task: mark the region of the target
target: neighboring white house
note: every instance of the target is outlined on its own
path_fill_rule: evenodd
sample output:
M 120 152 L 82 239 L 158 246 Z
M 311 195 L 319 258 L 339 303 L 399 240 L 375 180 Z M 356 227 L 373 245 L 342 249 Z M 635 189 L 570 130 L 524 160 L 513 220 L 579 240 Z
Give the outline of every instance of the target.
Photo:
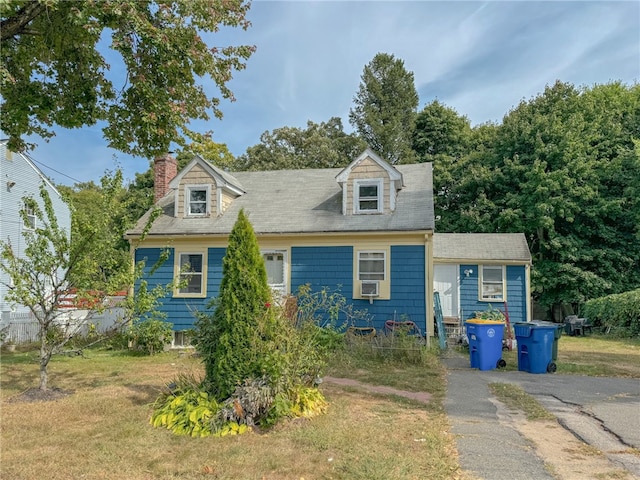
M 17 255 L 21 255 L 25 248 L 25 241 L 22 233 L 27 229 L 34 228 L 37 221 L 35 217 L 30 218 L 28 222 L 23 221 L 20 215 L 20 211 L 23 207 L 23 197 L 32 197 L 42 206 L 43 202 L 40 196 L 40 186 L 44 184 L 50 196 L 59 226 L 71 234 L 71 214 L 70 209 L 56 188 L 27 155 L 7 150 L 7 140 L 0 140 L 0 240 L 10 242 Z M 9 277 L 0 271 L 0 324 L 4 326 L 10 323 L 28 320 L 28 308 L 17 305 L 12 305 L 5 301 L 7 289 L 5 284 L 9 283 Z

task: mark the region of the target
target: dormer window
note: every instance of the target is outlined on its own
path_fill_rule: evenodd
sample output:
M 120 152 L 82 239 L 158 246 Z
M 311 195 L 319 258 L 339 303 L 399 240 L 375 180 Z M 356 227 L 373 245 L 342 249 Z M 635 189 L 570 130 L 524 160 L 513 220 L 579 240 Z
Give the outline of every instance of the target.
M 205 216 L 208 214 L 209 200 L 209 196 L 210 190 L 209 186 L 186 186 L 186 211 L 188 216 Z
M 358 179 L 354 181 L 354 207 L 355 213 L 381 213 L 383 210 L 383 179 Z

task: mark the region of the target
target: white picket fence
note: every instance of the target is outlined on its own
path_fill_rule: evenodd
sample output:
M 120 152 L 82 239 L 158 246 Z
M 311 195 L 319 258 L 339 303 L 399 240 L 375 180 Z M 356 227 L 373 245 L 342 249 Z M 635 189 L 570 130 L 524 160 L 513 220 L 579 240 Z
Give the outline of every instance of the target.
M 110 329 L 117 322 L 122 318 L 123 313 L 123 309 L 119 307 L 112 307 L 99 314 L 94 313 L 88 310 L 70 309 L 61 314 L 58 318 L 58 323 L 74 330 L 76 335 L 85 335 L 89 332 L 90 325 L 94 325 L 97 332 L 102 333 Z M 39 323 L 31 312 L 8 312 L 4 311 L 0 320 L 0 329 L 6 329 L 5 343 L 10 339 L 13 343 L 20 344 L 39 341 Z

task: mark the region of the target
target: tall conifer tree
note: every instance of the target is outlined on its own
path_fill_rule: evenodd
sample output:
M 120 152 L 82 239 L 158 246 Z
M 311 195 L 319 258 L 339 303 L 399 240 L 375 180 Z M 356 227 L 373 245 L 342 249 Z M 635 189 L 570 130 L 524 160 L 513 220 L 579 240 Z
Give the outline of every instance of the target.
M 412 149 L 412 138 L 419 99 L 415 86 L 413 73 L 406 70 L 403 61 L 389 54 L 378 53 L 369 64 L 365 66 L 358 92 L 354 98 L 354 108 L 350 109 L 349 118 L 350 122 L 367 144 L 385 159 L 393 163 L 413 163 L 415 155 Z
M 217 399 L 225 399 L 233 392 L 236 386 L 246 379 L 259 377 L 264 374 L 264 361 L 260 357 L 260 349 L 256 342 L 267 340 L 260 337 L 268 331 L 264 323 L 269 321 L 269 305 L 271 301 L 271 292 L 267 282 L 267 276 L 264 263 L 253 228 L 245 213 L 241 210 L 229 238 L 226 254 L 223 260 L 223 277 L 221 282 L 219 295 L 214 303 L 216 309 L 212 315 L 200 314 L 197 323 L 197 346 L 205 365 L 205 386 Z

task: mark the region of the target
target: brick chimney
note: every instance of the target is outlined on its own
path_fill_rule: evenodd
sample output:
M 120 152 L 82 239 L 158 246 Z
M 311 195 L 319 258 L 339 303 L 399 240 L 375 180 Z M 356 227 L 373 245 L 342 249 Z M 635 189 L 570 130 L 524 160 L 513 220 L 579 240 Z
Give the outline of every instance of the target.
M 169 183 L 177 174 L 177 163 L 175 158 L 168 153 L 154 158 L 154 203 L 156 203 L 168 193 L 169 189 Z

